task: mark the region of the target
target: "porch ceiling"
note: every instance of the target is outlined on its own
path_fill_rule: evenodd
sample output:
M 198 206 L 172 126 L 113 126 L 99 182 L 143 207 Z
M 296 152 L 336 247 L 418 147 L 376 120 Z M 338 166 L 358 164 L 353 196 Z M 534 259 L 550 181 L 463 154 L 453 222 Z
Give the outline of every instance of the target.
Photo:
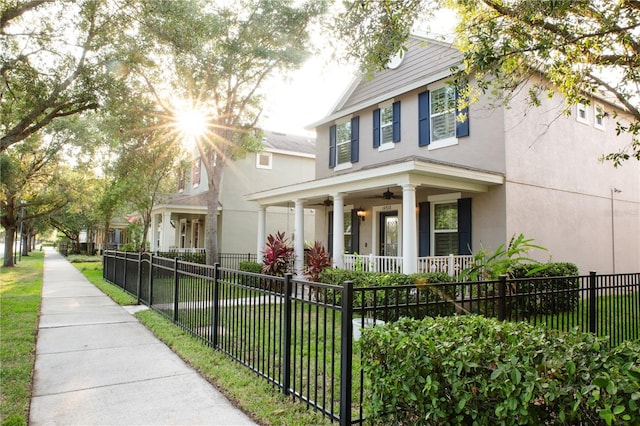
M 413 158 L 399 162 L 360 170 L 331 177 L 250 194 L 245 197 L 248 201 L 254 201 L 265 206 L 287 206 L 293 200 L 299 199 L 304 200 L 304 207 L 320 206 L 329 197 L 341 193 L 348 197 L 357 197 L 362 198 L 379 196 L 389 188 L 397 197 L 402 195 L 401 184 L 411 184 L 421 187 L 435 188 L 449 191 L 468 192 L 487 192 L 490 186 L 504 184 L 504 176 L 499 173 L 467 168 L 448 164 Z

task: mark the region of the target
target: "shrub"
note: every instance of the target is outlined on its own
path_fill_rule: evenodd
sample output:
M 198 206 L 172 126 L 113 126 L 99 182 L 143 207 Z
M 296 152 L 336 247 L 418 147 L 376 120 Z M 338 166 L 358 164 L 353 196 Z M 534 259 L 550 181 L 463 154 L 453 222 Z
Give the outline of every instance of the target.
M 268 275 L 283 277 L 285 273 L 289 272 L 294 259 L 294 250 L 290 243 L 286 237 L 284 232 L 277 232 L 276 235 L 271 234 L 267 236 L 267 241 L 264 252 L 264 261 L 262 267 L 262 273 Z
M 514 277 L 524 279 L 517 281 L 517 294 L 532 294 L 531 296 L 523 297 L 510 300 L 510 309 L 517 309 L 519 315 L 527 317 L 539 315 L 557 314 L 563 312 L 570 312 L 576 309 L 581 295 L 578 291 L 580 284 L 578 277 L 578 267 L 572 263 L 557 263 L 545 263 L 543 269 L 535 265 L 525 264 L 514 266 L 512 273 Z M 536 278 L 529 281 L 524 278 Z
M 239 270 L 241 271 L 254 273 L 258 273 L 258 274 L 262 272 L 262 264 L 261 264 L 257 262 L 249 261 L 241 261 L 239 264 Z
M 603 341 L 590 334 L 577 332 L 563 333 L 522 323 L 503 322 L 477 316 L 453 316 L 444 318 L 417 320 L 403 319 L 395 323 L 364 330 L 360 343 L 364 370 L 370 383 L 365 394 L 367 417 L 373 424 L 568 424 L 611 424 L 615 423 L 640 424 L 640 342 L 629 342 L 612 350 L 605 349 Z
M 202 264 L 206 264 L 206 253 L 190 253 L 186 252 L 182 253 L 173 251 L 175 252 L 157 252 L 156 254 L 157 256 L 171 259 L 177 258 L 182 261 L 186 262 Z
M 308 280 L 314 282 L 320 282 L 321 273 L 326 269 L 332 267 L 332 261 L 330 253 L 328 253 L 319 241 L 315 241 L 314 244 L 307 249 L 305 254 L 306 260 L 305 275 Z
M 450 277 L 445 273 L 427 273 L 406 275 L 398 273 L 384 273 L 357 271 L 350 271 L 335 269 L 325 269 L 321 275 L 321 282 L 340 286 L 346 281 L 354 281 L 354 307 L 356 314 L 373 317 L 385 321 L 394 321 L 401 317 L 422 318 L 426 316 L 449 315 L 455 312 L 455 305 L 449 301 L 455 298 L 457 290 L 455 286 L 432 286 L 428 284 L 443 283 L 450 281 Z

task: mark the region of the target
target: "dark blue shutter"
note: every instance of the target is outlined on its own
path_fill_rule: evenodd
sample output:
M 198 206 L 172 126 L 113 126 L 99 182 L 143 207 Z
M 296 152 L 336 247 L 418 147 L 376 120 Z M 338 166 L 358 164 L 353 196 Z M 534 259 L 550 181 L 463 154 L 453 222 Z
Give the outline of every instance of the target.
M 469 136 L 470 132 L 469 123 L 469 110 L 468 106 L 459 111 L 456 107 L 456 138 L 462 137 Z M 466 118 L 464 122 L 458 121 L 458 114 L 464 114 Z M 455 93 L 456 97 L 456 106 L 459 98 L 459 93 L 457 88 Z
M 419 257 L 430 256 L 430 202 L 422 202 L 418 204 L 419 208 L 418 217 L 418 248 L 419 252 L 418 253 Z
M 463 198 L 458 200 L 458 255 L 470 255 L 472 248 L 472 225 L 471 198 Z
M 400 101 L 393 102 L 393 142 L 399 142 L 401 138 L 401 134 L 400 107 Z
M 327 251 L 330 253 L 334 252 L 333 251 L 333 211 L 329 211 L 328 214 L 328 221 L 327 219 L 328 227 L 328 232 Z
M 329 168 L 334 168 L 336 165 L 336 126 L 334 125 L 330 127 L 329 136 Z
M 354 163 L 359 161 L 359 117 L 354 117 L 351 121 L 351 162 Z
M 359 246 L 359 237 L 360 217 L 357 216 L 357 210 L 352 208 L 351 213 L 351 253 L 357 253 L 360 251 Z
M 373 112 L 373 147 L 377 149 L 380 145 L 380 109 L 375 109 Z
M 430 144 L 430 129 L 429 96 L 429 91 L 425 91 L 418 95 L 419 107 L 418 116 L 419 114 L 419 146 L 426 146 Z

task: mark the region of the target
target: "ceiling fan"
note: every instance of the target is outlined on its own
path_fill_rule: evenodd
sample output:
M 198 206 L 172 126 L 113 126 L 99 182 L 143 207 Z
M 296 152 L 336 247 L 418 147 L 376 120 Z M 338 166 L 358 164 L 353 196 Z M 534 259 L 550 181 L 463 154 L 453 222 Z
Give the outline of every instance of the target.
M 397 199 L 401 199 L 402 197 L 398 195 L 394 195 L 394 193 L 390 191 L 390 190 L 388 187 L 387 189 L 383 194 L 378 196 L 370 197 L 368 198 L 381 198 L 386 200 Z
M 312 204 L 310 205 L 316 205 L 320 206 L 329 207 L 333 205 L 333 201 L 329 198 L 331 197 L 327 197 L 325 200 L 320 203 Z

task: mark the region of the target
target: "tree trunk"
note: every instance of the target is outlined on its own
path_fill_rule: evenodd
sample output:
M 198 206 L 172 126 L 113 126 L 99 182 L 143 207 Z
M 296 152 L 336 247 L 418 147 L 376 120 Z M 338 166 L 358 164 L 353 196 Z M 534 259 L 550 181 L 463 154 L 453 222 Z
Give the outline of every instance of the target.
M 221 160 L 218 165 L 214 167 L 210 174 L 208 169 L 209 183 L 207 202 L 207 215 L 205 231 L 206 235 L 205 241 L 206 253 L 206 263 L 213 266 L 218 260 L 218 211 L 220 192 L 220 185 L 223 165 Z
M 9 225 L 4 227 L 5 231 L 5 237 L 4 254 L 3 267 L 10 267 L 14 266 L 14 254 L 13 250 L 14 248 L 16 225 Z

